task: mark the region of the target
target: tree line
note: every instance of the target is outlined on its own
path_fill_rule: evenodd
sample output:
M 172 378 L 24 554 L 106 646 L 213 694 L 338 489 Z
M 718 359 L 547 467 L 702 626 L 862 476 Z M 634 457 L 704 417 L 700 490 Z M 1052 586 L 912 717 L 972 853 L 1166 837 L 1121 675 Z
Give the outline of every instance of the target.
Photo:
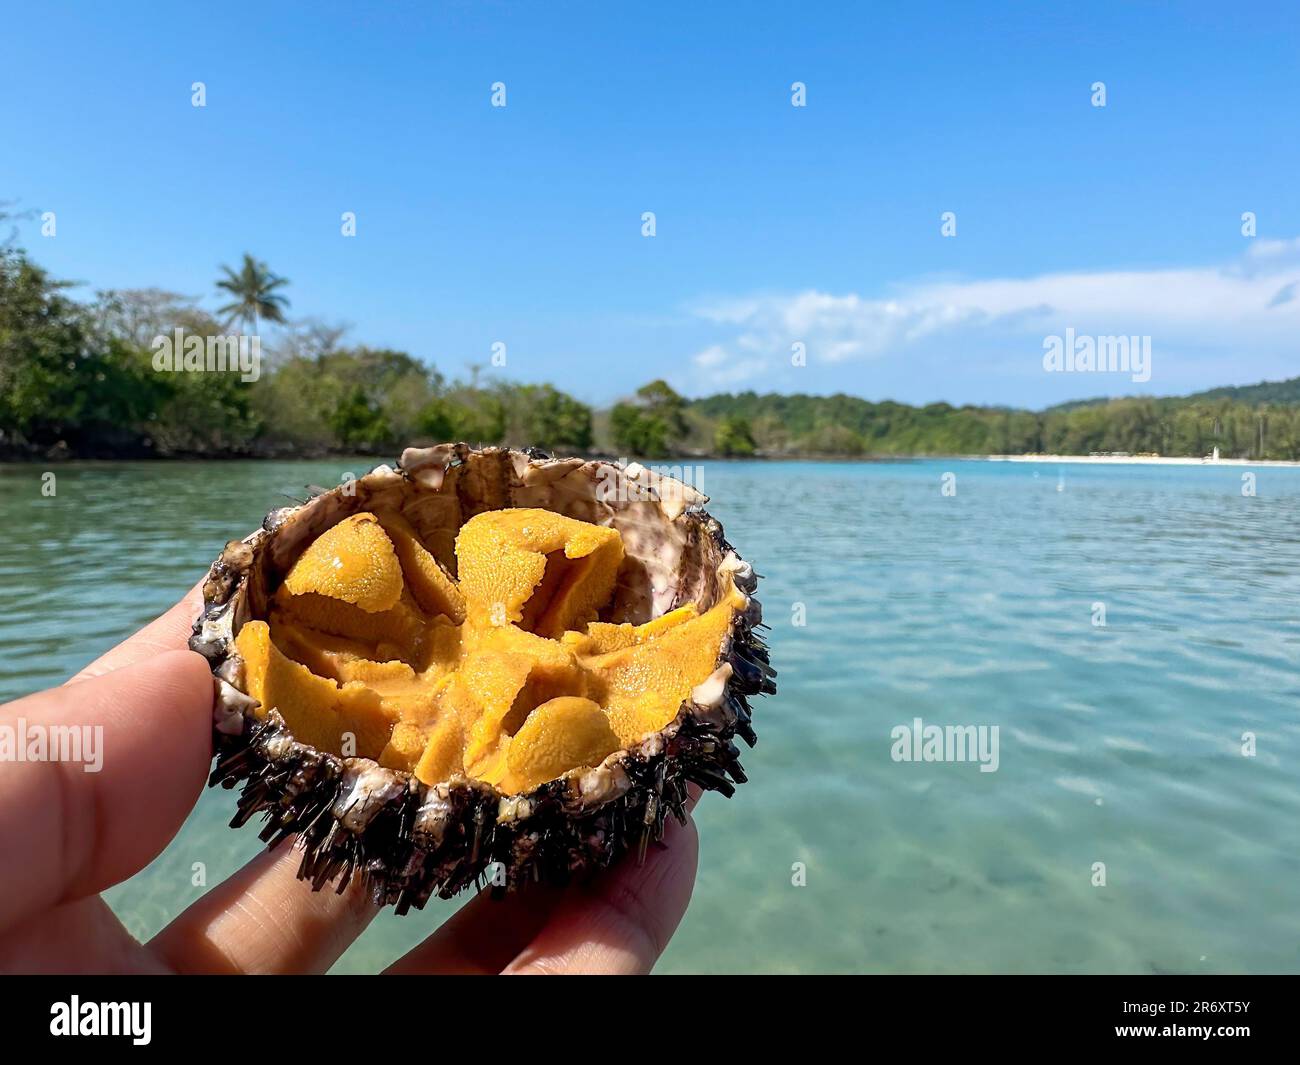
M 652 381 L 606 411 L 594 410 L 554 386 L 483 379 L 479 367 L 454 379 L 404 352 L 348 342 L 346 330 L 317 320 L 289 321 L 288 282 L 250 254 L 214 282 L 225 303 L 210 314 L 193 300 L 161 289 L 107 291 L 81 302 L 10 241 L 0 245 L 0 455 L 175 456 L 303 455 L 342 451 L 387 454 L 407 444 L 451 439 L 652 458 L 680 455 L 835 457 L 1119 452 L 1201 456 L 1218 447 L 1224 457 L 1300 460 L 1300 389 L 1295 381 L 1210 392 L 1186 398 L 1098 400 L 1062 405 L 1042 412 L 938 403 L 919 407 L 842 395 L 721 394 L 688 401 L 663 380 Z M 189 337 L 221 337 L 237 324 L 254 336 L 266 322 L 278 326 L 256 381 L 244 381 L 236 373 L 159 373 L 154 362 L 153 340 L 181 330 Z
M 237 269 L 225 267 L 216 287 L 229 301 L 212 315 L 187 298 L 161 289 L 102 291 L 88 302 L 74 300 L 63 283 L 11 246 L 0 250 L 0 448 L 7 454 L 48 454 L 52 449 L 80 456 L 216 456 L 313 454 L 334 451 L 386 453 L 412 442 L 454 439 L 486 443 L 510 442 L 560 450 L 589 450 L 593 445 L 591 408 L 553 386 L 482 379 L 477 369 L 453 380 L 405 352 L 348 343 L 346 329 L 312 320 L 289 322 L 285 280 L 248 254 Z M 254 336 L 266 322 L 279 325 L 274 345 L 263 349 L 259 374 L 249 382 L 233 372 L 159 373 L 155 361 L 155 337 L 225 337 L 236 324 Z
M 1223 458 L 1300 460 L 1300 405 L 1294 402 L 1240 401 L 1228 390 L 1187 398 L 1129 398 L 1069 404 L 1039 412 L 938 403 L 918 407 L 892 402 L 871 402 L 854 396 L 760 395 L 752 392 L 707 397 L 690 404 L 703 423 L 742 422 L 760 451 L 773 455 L 857 456 L 1126 453 L 1201 457 L 1218 448 Z M 1290 381 L 1265 387 L 1282 396 L 1293 390 Z M 1241 390 L 1256 397 L 1263 385 Z

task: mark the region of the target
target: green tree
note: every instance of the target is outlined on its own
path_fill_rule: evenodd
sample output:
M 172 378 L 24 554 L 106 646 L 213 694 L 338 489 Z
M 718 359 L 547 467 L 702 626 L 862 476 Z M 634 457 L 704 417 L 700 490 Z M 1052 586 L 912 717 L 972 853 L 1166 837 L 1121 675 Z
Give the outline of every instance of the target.
M 620 402 L 610 412 L 610 432 L 616 447 L 627 456 L 659 458 L 668 454 L 668 427 L 661 419 L 647 414 L 635 405 Z
M 335 444 L 332 417 L 342 398 L 340 383 L 323 375 L 318 359 L 291 358 L 283 361 L 250 389 L 250 402 L 265 427 L 265 444 L 271 450 L 323 450 Z
M 670 442 L 678 440 L 687 433 L 688 427 L 685 417 L 686 401 L 661 378 L 642 386 L 636 393 L 637 402 L 645 413 L 662 421 L 669 435 Z
M 616 446 L 627 454 L 645 457 L 662 457 L 670 454 L 679 447 L 689 428 L 685 415 L 687 402 L 660 378 L 638 389 L 632 401 L 617 404 L 610 412 L 610 432 Z
M 418 431 L 426 439 L 440 441 L 462 441 L 474 444 L 498 444 L 504 440 L 510 419 L 509 390 L 496 387 L 479 387 L 474 385 L 456 384 L 424 405 L 418 416 Z
M 355 385 L 340 399 L 330 417 L 330 425 L 339 444 L 345 447 L 367 449 L 376 448 L 390 442 L 393 436 L 392 428 L 382 412 L 361 386 Z
M 716 452 L 721 455 L 731 457 L 743 457 L 752 456 L 756 450 L 756 445 L 749 421 L 743 417 L 733 415 L 722 418 L 715 429 L 713 445 Z
M 866 450 L 866 445 L 861 436 L 845 426 L 822 425 L 800 440 L 802 450 L 814 454 L 855 456 L 863 454 Z
M 422 409 L 417 420 L 417 432 L 426 440 L 439 443 L 457 440 L 457 426 L 455 420 L 456 411 L 445 398 L 435 398 L 427 403 Z
M 228 324 L 237 320 L 243 323 L 245 331 L 256 336 L 261 320 L 277 323 L 285 322 L 284 312 L 290 301 L 276 290 L 289 283 L 285 278 L 274 275 L 265 264 L 245 252 L 240 270 L 236 272 L 226 265 L 220 266 L 227 276 L 216 281 L 216 287 L 230 294 L 234 300 L 218 310 Z
M 449 414 L 454 428 L 453 437 L 474 444 L 492 444 L 502 442 L 506 431 L 508 418 L 507 407 L 501 396 L 486 389 L 460 393 L 449 401 Z
M 314 389 L 339 447 L 380 449 L 403 445 L 420 432 L 424 411 L 441 382 L 441 376 L 405 352 L 359 346 L 331 350 L 306 363 L 314 366 L 321 383 Z
M 123 341 L 97 336 L 90 312 L 64 294 L 69 284 L 54 280 L 19 251 L 0 252 L 0 434 L 9 440 L 45 446 L 63 440 L 75 449 L 93 449 L 110 440 L 116 446 L 136 446 L 140 441 L 137 425 L 156 404 L 160 388 L 146 355 Z
M 517 389 L 513 398 L 522 416 L 524 442 L 545 449 L 568 447 L 583 449 L 590 447 L 592 439 L 592 420 L 590 408 L 563 392 L 548 384 L 539 386 L 527 385 Z
M 119 338 L 142 350 L 149 350 L 158 335 L 170 335 L 177 326 L 192 335 L 219 335 L 220 329 L 217 322 L 190 299 L 174 292 L 156 288 L 112 290 L 100 292 L 90 310 L 97 332 L 103 337 Z
M 154 449 L 163 454 L 213 456 L 251 453 L 263 430 L 263 420 L 255 408 L 253 397 L 258 386 L 246 383 L 233 373 L 170 373 L 151 375 L 162 389 L 153 404 L 155 409 L 140 420 L 139 425 Z
M 27 220 L 33 217 L 36 213 L 34 209 L 14 210 L 18 201 L 8 200 L 0 200 L 0 252 L 5 252 L 15 247 L 19 234 L 19 230 L 16 224 L 19 220 Z

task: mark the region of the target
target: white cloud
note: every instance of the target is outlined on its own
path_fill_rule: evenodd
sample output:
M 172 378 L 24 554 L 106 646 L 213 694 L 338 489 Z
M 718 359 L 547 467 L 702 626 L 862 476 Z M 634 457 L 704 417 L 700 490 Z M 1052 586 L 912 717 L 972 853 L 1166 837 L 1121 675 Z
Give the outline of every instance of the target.
M 1247 258 L 1256 260 L 1261 259 L 1274 259 L 1284 257 L 1294 257 L 1300 254 L 1300 236 L 1292 239 L 1273 239 L 1263 238 L 1253 239 L 1247 253 Z
M 768 363 L 762 358 L 734 358 L 722 345 L 715 345 L 701 351 L 694 356 L 693 361 L 695 365 L 715 388 L 723 388 L 740 384 L 763 372 Z
M 1300 240 L 1258 240 L 1234 263 L 1209 267 L 1044 274 L 1035 277 L 921 282 L 894 286 L 889 296 L 839 295 L 817 291 L 751 296 L 699 307 L 695 313 L 727 335 L 695 357 L 695 368 L 703 388 L 732 387 L 783 372 L 789 365 L 790 344 L 804 342 L 810 366 L 903 359 L 922 351 L 932 354 L 941 346 L 965 358 L 1022 353 L 1025 374 L 1040 372 L 1041 338 L 1072 326 L 1077 333 L 1150 335 L 1158 358 L 1188 352 L 1229 359 L 1254 353 L 1273 356 L 1295 352 L 1300 334 L 1300 299 L 1294 298 L 1300 275 Z

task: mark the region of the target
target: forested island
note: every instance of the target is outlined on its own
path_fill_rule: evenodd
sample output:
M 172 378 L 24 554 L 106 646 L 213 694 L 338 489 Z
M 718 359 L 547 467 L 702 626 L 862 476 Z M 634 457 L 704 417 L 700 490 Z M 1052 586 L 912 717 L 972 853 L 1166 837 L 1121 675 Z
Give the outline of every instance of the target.
M 741 393 L 687 400 L 659 379 L 606 410 L 594 410 L 551 384 L 520 384 L 473 367 L 454 379 L 410 354 L 352 342 L 342 327 L 288 317 L 287 281 L 249 254 L 214 281 L 225 305 L 209 313 L 194 300 L 160 289 L 105 291 L 81 301 L 11 241 L 0 249 L 0 458 L 280 457 L 359 453 L 389 456 L 406 444 L 452 439 L 651 458 L 675 456 L 860 458 L 938 455 L 1121 453 L 1201 457 L 1217 447 L 1224 458 L 1300 460 L 1300 378 L 1178 398 L 1098 399 L 1034 411 L 937 403 L 921 407 L 854 397 Z M 255 336 L 270 322 L 276 339 L 262 346 L 255 380 L 236 372 L 160 372 L 158 337 Z

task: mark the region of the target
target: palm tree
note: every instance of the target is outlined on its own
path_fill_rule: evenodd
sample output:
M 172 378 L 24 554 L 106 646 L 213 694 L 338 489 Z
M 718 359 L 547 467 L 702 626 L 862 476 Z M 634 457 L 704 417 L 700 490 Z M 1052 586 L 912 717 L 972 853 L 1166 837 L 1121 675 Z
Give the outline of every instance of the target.
M 217 314 L 225 316 L 226 325 L 238 319 L 244 324 L 246 330 L 255 336 L 261 319 L 276 323 L 285 322 L 284 311 L 289 301 L 275 290 L 288 283 L 287 279 L 274 275 L 264 262 L 258 261 L 245 252 L 241 270 L 237 273 L 226 265 L 220 266 L 227 276 L 216 281 L 216 286 L 235 297 L 234 301 L 219 309 Z

